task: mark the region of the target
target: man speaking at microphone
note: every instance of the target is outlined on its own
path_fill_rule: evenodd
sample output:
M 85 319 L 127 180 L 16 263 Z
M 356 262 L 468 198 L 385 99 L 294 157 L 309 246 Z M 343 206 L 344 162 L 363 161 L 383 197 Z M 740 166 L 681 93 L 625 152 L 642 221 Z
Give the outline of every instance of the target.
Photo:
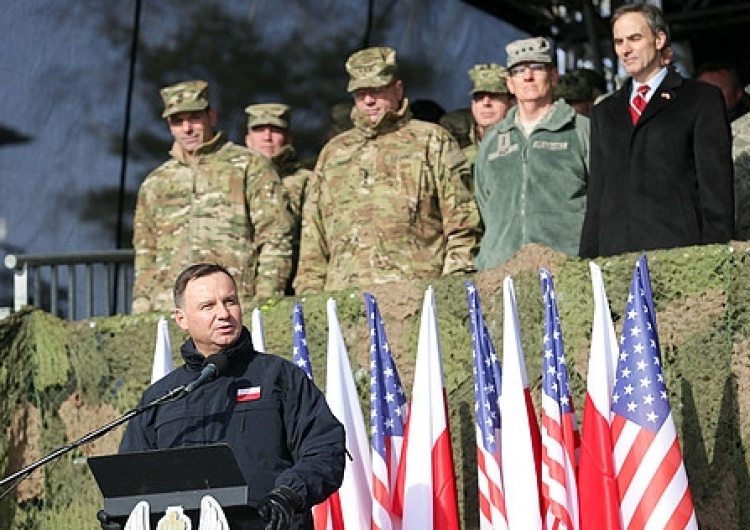
M 190 337 L 180 348 L 185 364 L 164 377 L 146 390 L 138 406 L 146 404 L 184 385 L 183 397 L 166 402 L 135 417 L 129 422 L 120 446 L 120 453 L 222 443 L 230 445 L 249 486 L 250 507 L 224 510 L 231 530 L 313 530 L 311 507 L 321 502 L 338 489 L 342 481 L 345 463 L 345 437 L 343 427 L 331 412 L 322 393 L 296 365 L 278 356 L 257 352 L 253 347 L 250 332 L 242 325 L 242 313 L 235 281 L 226 269 L 216 264 L 195 264 L 180 273 L 174 287 L 175 321 Z M 100 513 L 103 528 L 113 528 L 107 517 Z

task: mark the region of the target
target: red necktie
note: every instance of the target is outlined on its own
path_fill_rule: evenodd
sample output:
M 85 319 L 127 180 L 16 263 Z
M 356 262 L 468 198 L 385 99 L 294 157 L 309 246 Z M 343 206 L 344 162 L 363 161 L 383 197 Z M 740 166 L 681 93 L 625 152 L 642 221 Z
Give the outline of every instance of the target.
M 631 101 L 630 106 L 630 113 L 633 125 L 635 125 L 639 119 L 643 110 L 647 104 L 647 100 L 645 99 L 645 95 L 649 90 L 649 86 L 645 84 L 638 87 L 636 94 Z

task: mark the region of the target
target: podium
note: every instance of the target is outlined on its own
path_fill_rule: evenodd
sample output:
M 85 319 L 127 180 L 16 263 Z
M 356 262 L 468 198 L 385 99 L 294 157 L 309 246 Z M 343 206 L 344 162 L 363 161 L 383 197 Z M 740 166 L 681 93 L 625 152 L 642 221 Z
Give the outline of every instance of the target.
M 248 506 L 248 486 L 230 447 L 224 443 L 202 446 L 188 447 L 100 456 L 88 458 L 88 464 L 104 498 L 104 510 L 112 517 L 128 516 L 139 501 L 147 501 L 153 512 L 164 512 L 170 507 L 180 505 L 186 510 L 200 510 L 201 500 L 206 494 L 212 496 L 223 508 Z

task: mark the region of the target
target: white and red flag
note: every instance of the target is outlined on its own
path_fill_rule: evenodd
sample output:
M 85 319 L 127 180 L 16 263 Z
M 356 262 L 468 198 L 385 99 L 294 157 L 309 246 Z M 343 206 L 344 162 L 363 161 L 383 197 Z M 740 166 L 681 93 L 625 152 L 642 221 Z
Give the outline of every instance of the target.
M 332 298 L 327 301 L 328 324 L 329 328 L 326 379 L 326 398 L 332 412 L 343 425 L 346 433 L 346 447 L 348 454 L 342 485 L 336 494 L 323 504 L 328 508 L 328 521 L 343 523 L 343 530 L 362 530 L 371 528 L 372 498 L 370 485 L 371 475 L 371 464 L 368 441 L 363 417 L 347 351 L 338 320 L 336 302 Z M 342 530 L 334 525 L 332 530 Z
M 254 348 L 257 352 L 266 353 L 266 346 L 264 326 L 262 312 L 259 308 L 255 307 L 252 312 L 251 319 L 251 336 Z
M 152 366 L 151 385 L 172 371 L 173 367 L 171 343 L 168 326 L 168 321 L 162 316 L 157 323 L 157 335 Z
M 403 530 L 456 530 L 460 529 L 455 473 L 448 420 L 447 400 L 443 376 L 440 341 L 439 341 L 433 288 L 426 289 L 422 312 L 412 395 L 402 464 L 404 468 L 402 513 L 403 517 Z
M 500 409 L 505 427 L 501 432 L 501 461 L 509 530 L 538 530 L 542 528 L 540 495 L 541 437 L 528 386 L 514 287 L 512 278 L 506 276 L 504 284 L 503 374 L 500 401 Z
M 590 266 L 594 300 L 594 310 L 586 392 L 582 422 L 582 430 L 578 478 L 581 530 L 621 530 L 619 510 L 619 497 L 615 476 L 611 430 L 611 399 L 613 390 L 618 347 L 610 310 L 599 266 L 591 261 Z

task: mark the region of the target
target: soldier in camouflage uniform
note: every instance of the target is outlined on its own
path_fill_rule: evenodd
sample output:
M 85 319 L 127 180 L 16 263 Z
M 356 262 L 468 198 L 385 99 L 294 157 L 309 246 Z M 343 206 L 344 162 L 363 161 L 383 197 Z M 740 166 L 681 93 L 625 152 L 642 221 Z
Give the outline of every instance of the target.
M 515 103 L 515 99 L 508 89 L 506 82 L 507 74 L 506 69 L 494 63 L 482 63 L 476 65 L 467 72 L 472 83 L 472 89 L 469 94 L 471 98 L 471 111 L 474 125 L 470 132 L 471 143 L 463 150 L 472 168 L 476 157 L 479 144 L 488 129 L 503 119 L 508 111 Z
M 462 179 L 468 172 L 467 162 L 456 141 L 441 126 L 412 119 L 407 100 L 403 96 L 403 83 L 398 77 L 395 51 L 386 47 L 375 47 L 356 52 L 347 60 L 346 67 L 350 77 L 348 91 L 354 95 L 355 107 L 352 113 L 354 128 L 331 139 L 320 153 L 308 199 L 304 207 L 300 262 L 294 289 L 299 294 L 401 280 L 433 278 L 445 274 L 470 272 L 480 237 L 478 209 Z
M 733 142 L 732 146 L 734 169 L 735 208 L 736 216 L 736 240 L 750 240 L 750 112 L 736 119 L 731 124 Z M 750 85 L 744 89 L 750 93 Z
M 278 103 L 253 104 L 244 109 L 248 116 L 247 125 L 248 129 L 245 139 L 246 146 L 261 153 L 272 162 L 289 195 L 290 206 L 294 219 L 292 275 L 284 292 L 289 295 L 293 295 L 292 281 L 296 273 L 299 250 L 302 205 L 306 194 L 308 182 L 312 174 L 311 170 L 306 168 L 299 159 L 292 143 L 292 135 L 290 131 L 290 108 L 286 105 Z
M 152 311 L 168 311 L 173 308 L 172 291 L 173 278 L 189 264 L 197 262 L 217 262 L 223 265 L 236 277 L 241 298 L 247 300 L 283 294 L 291 269 L 293 219 L 289 211 L 287 194 L 270 162 L 258 154 L 229 142 L 222 132 L 215 131 L 217 113 L 209 106 L 207 82 L 198 80 L 179 83 L 160 90 L 165 106 L 163 115 L 175 140 L 170 152 L 171 158 L 147 176 L 139 190 L 134 220 L 135 282 L 133 290 L 133 313 Z

